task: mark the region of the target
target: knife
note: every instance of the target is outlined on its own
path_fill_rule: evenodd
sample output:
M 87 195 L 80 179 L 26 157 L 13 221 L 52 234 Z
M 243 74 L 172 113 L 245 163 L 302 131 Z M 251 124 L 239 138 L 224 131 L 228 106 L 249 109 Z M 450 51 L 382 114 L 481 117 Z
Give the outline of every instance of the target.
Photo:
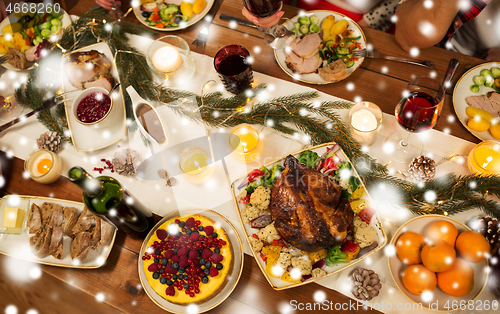
M 42 105 L 42 106 L 32 111 L 25 115 L 19 117 L 1 126 L 0 127 L 0 132 L 2 132 L 12 126 L 20 122 L 45 109 L 48 110 L 50 109 L 61 102 L 54 102 L 52 98 L 48 100 Z

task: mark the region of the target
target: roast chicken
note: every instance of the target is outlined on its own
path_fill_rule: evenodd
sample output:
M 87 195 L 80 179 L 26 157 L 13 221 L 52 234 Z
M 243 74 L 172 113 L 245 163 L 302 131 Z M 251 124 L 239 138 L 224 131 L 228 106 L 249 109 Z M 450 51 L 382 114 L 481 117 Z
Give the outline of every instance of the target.
M 282 238 L 293 246 L 308 252 L 313 252 L 342 243 L 353 230 L 353 224 L 354 214 L 350 206 L 349 201 L 341 196 L 341 187 L 317 170 L 301 164 L 295 157 L 289 155 L 285 160 L 284 164 L 285 168 L 281 174 L 276 180 L 272 192 L 270 206 L 272 219 L 275 223 L 275 227 Z

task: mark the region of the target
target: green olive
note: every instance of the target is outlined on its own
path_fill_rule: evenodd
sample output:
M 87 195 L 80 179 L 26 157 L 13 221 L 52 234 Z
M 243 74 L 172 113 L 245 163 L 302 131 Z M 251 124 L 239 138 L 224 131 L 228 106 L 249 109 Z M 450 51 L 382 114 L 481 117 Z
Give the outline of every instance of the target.
M 347 64 L 349 61 L 350 63 L 350 58 L 347 56 L 343 56 L 341 59 L 343 62 Z
M 346 46 L 346 42 L 348 42 L 344 39 L 341 39 L 339 43 L 339 46 L 343 48 L 344 47 Z

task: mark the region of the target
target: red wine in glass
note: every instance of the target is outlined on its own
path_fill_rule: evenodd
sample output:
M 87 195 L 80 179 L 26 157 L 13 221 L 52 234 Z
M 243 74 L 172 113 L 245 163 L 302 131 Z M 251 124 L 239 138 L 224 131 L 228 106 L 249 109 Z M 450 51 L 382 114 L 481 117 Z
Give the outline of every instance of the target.
M 282 6 L 283 0 L 243 0 L 243 3 L 246 9 L 252 14 L 261 18 L 267 17 L 272 15 L 279 11 Z
M 441 101 L 421 91 L 413 91 L 408 94 L 408 96 L 401 99 L 396 109 L 396 116 L 400 125 L 408 131 L 413 132 L 420 132 L 432 128 L 436 123 L 439 115 L 442 99 Z
M 246 89 L 251 88 L 251 84 L 253 83 L 253 74 L 251 64 L 246 61 L 250 56 L 249 52 L 244 47 L 237 45 L 229 45 L 218 51 L 214 58 L 214 66 L 219 75 L 219 76 L 227 91 L 234 94 L 238 94 L 245 91 Z

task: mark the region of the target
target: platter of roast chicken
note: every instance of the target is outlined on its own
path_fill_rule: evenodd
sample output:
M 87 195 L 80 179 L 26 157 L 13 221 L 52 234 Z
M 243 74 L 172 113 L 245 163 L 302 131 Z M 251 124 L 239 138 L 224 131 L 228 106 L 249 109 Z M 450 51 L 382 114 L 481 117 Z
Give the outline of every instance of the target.
M 339 145 L 335 143 L 327 143 L 296 153 L 252 171 L 245 176 L 236 180 L 232 184 L 233 195 L 247 241 L 259 266 L 270 285 L 277 290 L 286 289 L 310 283 L 342 271 L 360 262 L 385 246 L 387 237 L 369 195 L 366 190 L 356 171 Z
M 7 196 L 1 199 L 0 210 L 3 221 L 6 219 L 7 213 L 11 214 L 14 209 L 21 228 L 11 230 L 5 229 L 0 236 L 0 253 L 22 259 L 42 264 L 64 267 L 88 269 L 97 268 L 103 265 L 108 257 L 115 240 L 117 229 L 112 225 L 91 213 L 82 203 L 51 198 L 28 196 L 14 196 Z
M 330 11 L 317 10 L 302 13 L 294 17 L 286 23 L 286 27 L 296 32 L 296 39 L 289 47 L 274 50 L 275 59 L 284 72 L 299 81 L 311 84 L 327 84 L 340 81 L 351 75 L 361 64 L 364 58 L 358 58 L 352 53 L 357 50 L 366 49 L 366 38 L 358 24 L 351 19 L 339 13 Z

